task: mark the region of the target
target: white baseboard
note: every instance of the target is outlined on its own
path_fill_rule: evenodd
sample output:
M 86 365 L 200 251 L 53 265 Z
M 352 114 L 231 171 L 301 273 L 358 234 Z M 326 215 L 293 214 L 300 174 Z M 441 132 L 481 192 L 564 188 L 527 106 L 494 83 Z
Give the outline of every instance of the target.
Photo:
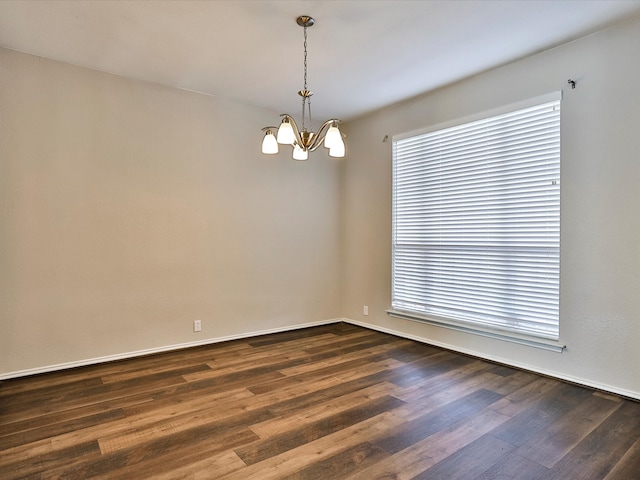
M 533 366 L 490 355 L 486 355 L 475 351 L 458 347 L 454 345 L 436 341 L 423 337 L 409 334 L 399 331 L 347 318 L 341 318 L 343 322 L 386 333 L 400 337 L 436 346 L 461 353 L 506 365 L 512 366 L 524 370 L 555 378 L 594 389 L 611 393 L 636 400 L 640 400 L 640 392 L 631 391 L 577 377 L 543 369 Z
M 192 342 L 170 345 L 147 349 L 100 357 L 64 363 L 0 374 L 0 380 L 5 380 L 69 369 L 79 367 L 127 359 L 159 353 L 200 346 L 253 337 L 269 334 L 331 324 L 344 321 L 340 318 L 332 319 L 265 330 L 250 332 L 228 336 L 212 338 Z
M 127 359 L 159 353 L 247 338 L 263 335 L 343 322 L 424 343 L 495 362 L 511 366 L 577 384 L 629 398 L 640 400 L 640 393 L 564 374 L 535 367 L 495 356 L 482 354 L 476 351 L 462 348 L 449 344 L 391 329 L 347 318 L 331 319 L 265 330 L 248 332 L 239 334 L 159 347 L 88 359 L 5 373 L 0 374 L 0 381 L 85 366 Z

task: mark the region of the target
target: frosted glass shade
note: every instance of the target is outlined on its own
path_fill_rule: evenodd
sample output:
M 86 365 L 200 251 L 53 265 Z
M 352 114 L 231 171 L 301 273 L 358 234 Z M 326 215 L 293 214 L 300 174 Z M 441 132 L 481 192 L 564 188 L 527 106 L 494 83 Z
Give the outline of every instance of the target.
M 290 145 L 294 143 L 296 139 L 292 126 L 288 120 L 284 119 L 280 125 L 278 129 L 277 136 L 277 143 Z
M 276 138 L 271 130 L 268 130 L 265 135 L 263 139 L 262 146 L 262 154 L 278 154 L 278 144 Z
M 307 160 L 308 158 L 308 151 L 301 148 L 297 145 L 294 147 L 293 154 L 293 159 L 298 160 Z
M 342 137 L 338 127 L 334 125 L 329 128 L 326 134 L 324 141 L 324 147 L 331 148 L 342 142 Z
M 334 145 L 329 148 L 329 156 L 337 158 L 341 158 L 345 157 L 345 146 L 344 142 L 341 137 L 338 142 Z

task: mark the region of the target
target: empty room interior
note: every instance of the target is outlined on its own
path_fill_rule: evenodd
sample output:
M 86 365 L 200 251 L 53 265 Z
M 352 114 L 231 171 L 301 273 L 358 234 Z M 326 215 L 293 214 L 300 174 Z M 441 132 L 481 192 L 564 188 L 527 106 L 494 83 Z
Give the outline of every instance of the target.
M 331 1 L 5 0 L 0 2 L 0 478 L 209 479 L 640 479 L 640 0 Z

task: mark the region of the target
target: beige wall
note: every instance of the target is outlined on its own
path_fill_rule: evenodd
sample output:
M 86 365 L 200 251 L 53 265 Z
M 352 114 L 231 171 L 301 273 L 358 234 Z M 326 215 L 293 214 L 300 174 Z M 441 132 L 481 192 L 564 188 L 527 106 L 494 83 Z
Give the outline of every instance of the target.
M 206 96 L 105 74 L 0 48 L 0 377 L 96 359 L 331 320 L 340 316 L 339 211 L 339 162 L 317 155 L 308 162 L 294 162 L 286 155 L 264 156 L 260 153 L 261 127 L 272 123 L 277 114 Z M 192 332 L 195 319 L 202 320 L 203 332 Z
M 512 364 L 640 398 L 640 194 L 640 61 L 640 20 L 635 20 L 478 76 L 428 95 L 377 112 L 350 124 L 350 156 L 344 166 L 343 190 L 344 226 L 343 316 L 370 326 Z M 564 90 L 562 109 L 561 305 L 560 332 L 568 350 L 560 354 L 387 316 L 385 310 L 390 307 L 391 243 L 391 142 L 382 143 L 384 137 L 450 121 L 560 89 Z M 576 90 L 568 88 L 567 79 L 577 80 Z M 369 316 L 362 316 L 362 305 L 369 305 Z

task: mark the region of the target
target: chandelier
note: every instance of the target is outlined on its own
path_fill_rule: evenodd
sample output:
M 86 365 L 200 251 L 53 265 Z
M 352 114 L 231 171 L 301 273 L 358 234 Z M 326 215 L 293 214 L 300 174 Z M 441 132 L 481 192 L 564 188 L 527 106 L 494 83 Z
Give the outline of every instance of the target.
M 302 128 L 300 129 L 292 116 L 288 114 L 281 114 L 282 121 L 279 127 L 270 126 L 262 129 L 265 133 L 262 144 L 262 154 L 278 154 L 278 144 L 289 145 L 293 147 L 293 160 L 307 160 L 309 152 L 315 150 L 321 145 L 328 149 L 329 156 L 340 158 L 345 157 L 345 144 L 343 140 L 343 136 L 338 127 L 339 119 L 331 119 L 323 123 L 316 133 L 312 131 L 311 106 L 310 100 L 313 93 L 308 89 L 307 80 L 307 28 L 315 24 L 315 20 L 309 16 L 299 16 L 296 23 L 304 29 L 304 87 L 297 93 L 302 99 Z

